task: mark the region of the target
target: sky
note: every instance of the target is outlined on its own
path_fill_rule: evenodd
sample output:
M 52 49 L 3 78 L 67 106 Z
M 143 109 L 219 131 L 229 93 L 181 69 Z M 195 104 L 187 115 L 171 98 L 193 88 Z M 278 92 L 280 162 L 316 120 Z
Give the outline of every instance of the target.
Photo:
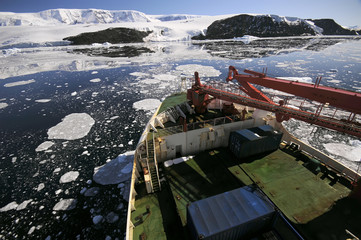
M 284 16 L 289 16 L 303 18 L 332 18 L 338 23 L 344 26 L 361 26 L 361 0 L 181 0 L 102 0 L 8 0 L 0 0 L 0 12 L 14 12 L 18 13 L 25 12 L 38 12 L 43 10 L 59 8 L 82 9 L 94 8 L 98 9 L 115 10 L 135 10 L 149 14 L 155 15 L 160 14 L 184 14 L 207 15 L 216 15 L 250 13 L 273 14 Z

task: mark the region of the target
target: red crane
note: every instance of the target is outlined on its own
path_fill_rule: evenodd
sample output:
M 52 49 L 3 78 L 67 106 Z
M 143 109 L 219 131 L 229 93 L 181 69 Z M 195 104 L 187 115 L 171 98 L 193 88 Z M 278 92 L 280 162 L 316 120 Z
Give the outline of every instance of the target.
M 244 69 L 245 74 L 238 74 L 237 70 L 232 66 L 230 66 L 227 81 L 231 81 L 235 79 L 241 84 L 240 89 L 246 93 L 249 97 L 225 91 L 201 84 L 197 73 L 195 73 L 196 82 L 187 93 L 187 98 L 191 100 L 196 109 L 196 112 L 201 113 L 205 111 L 209 102 L 213 100 L 209 96 L 227 101 L 257 108 L 276 113 L 276 119 L 280 122 L 293 118 L 355 136 L 361 137 L 361 124 L 355 121 L 356 115 L 361 113 L 361 94 L 349 91 L 319 85 L 320 79 L 313 84 L 267 77 L 266 74 Z M 277 105 L 259 90 L 252 85 L 251 83 L 263 86 L 321 103 L 321 105 L 315 113 L 292 108 L 285 106 L 281 100 Z M 337 119 L 333 117 L 324 116 L 320 114 L 324 105 L 328 105 L 348 111 L 350 115 L 348 119 Z

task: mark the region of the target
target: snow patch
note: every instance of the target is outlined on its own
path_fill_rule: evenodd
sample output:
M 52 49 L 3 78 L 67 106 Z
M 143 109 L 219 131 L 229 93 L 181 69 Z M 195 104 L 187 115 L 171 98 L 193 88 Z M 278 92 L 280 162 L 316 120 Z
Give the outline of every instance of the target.
M 74 113 L 66 116 L 60 123 L 53 127 L 49 129 L 47 133 L 48 133 L 49 139 L 58 139 L 73 140 L 82 138 L 86 136 L 89 132 L 91 128 L 95 123 L 94 119 L 89 115 L 85 113 Z

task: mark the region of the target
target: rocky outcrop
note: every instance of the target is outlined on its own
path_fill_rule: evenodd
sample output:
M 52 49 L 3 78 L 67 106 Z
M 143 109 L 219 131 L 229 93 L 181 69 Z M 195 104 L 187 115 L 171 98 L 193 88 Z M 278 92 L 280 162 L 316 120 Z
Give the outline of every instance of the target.
M 358 32 L 354 30 L 346 29 L 341 26 L 338 24 L 332 19 L 310 19 L 316 26 L 321 28 L 323 29 L 322 34 L 325 35 L 359 35 L 361 32 L 361 31 Z
M 108 28 L 108 29 L 96 32 L 91 32 L 83 33 L 78 35 L 65 38 L 63 40 L 71 41 L 71 45 L 84 45 L 96 43 L 103 43 L 108 42 L 113 44 L 122 43 L 128 43 L 145 42 L 142 40 L 152 32 L 149 31 L 145 32 L 127 28 Z
M 282 17 L 275 15 L 252 15 L 242 14 L 233 17 L 216 21 L 211 24 L 207 29 L 206 35 L 199 35 L 191 38 L 195 40 L 212 39 L 229 39 L 249 35 L 259 37 L 275 37 L 298 36 L 327 35 L 355 35 L 358 33 L 353 30 L 348 30 L 343 28 L 331 19 L 306 20 L 304 19 L 289 17 Z

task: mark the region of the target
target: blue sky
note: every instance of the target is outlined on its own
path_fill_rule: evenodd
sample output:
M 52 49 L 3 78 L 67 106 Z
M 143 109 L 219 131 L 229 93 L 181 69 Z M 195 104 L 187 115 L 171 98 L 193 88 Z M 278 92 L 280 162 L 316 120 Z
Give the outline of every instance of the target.
M 185 0 L 181 1 L 167 0 L 0 0 L 0 12 L 36 12 L 48 9 L 57 8 L 76 8 L 81 9 L 94 8 L 112 10 L 137 10 L 149 14 L 173 14 L 178 13 L 208 15 L 215 15 L 239 13 L 263 13 L 280 15 L 285 16 L 293 16 L 303 18 L 332 18 L 338 23 L 346 26 L 361 25 L 361 0 Z

